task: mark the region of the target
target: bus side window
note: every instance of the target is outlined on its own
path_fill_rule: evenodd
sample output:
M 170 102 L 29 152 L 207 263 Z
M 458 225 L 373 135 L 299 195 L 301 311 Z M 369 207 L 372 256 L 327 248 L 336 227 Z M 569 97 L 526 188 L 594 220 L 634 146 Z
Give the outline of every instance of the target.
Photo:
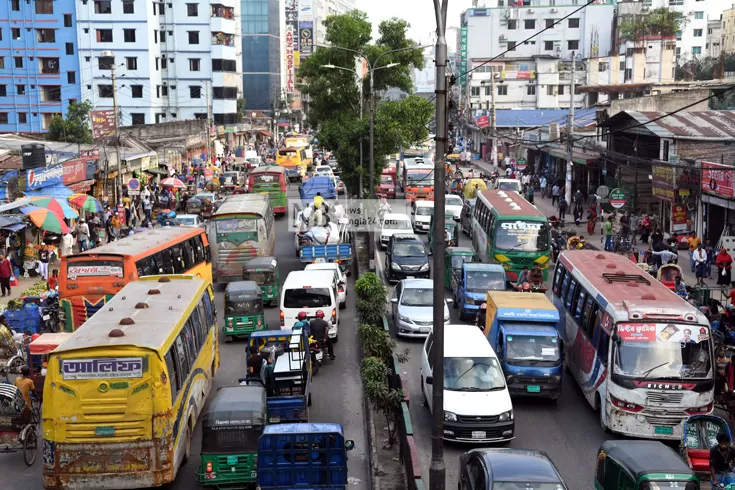
M 197 263 L 194 258 L 194 253 L 191 244 L 190 240 L 185 240 L 187 241 L 182 242 L 181 246 L 183 250 L 183 256 L 185 269 L 188 270 L 195 266 Z
M 194 321 L 194 325 L 197 330 L 197 335 L 199 339 L 199 344 L 202 345 L 206 342 L 207 334 L 208 331 L 206 319 L 205 309 L 202 302 L 200 300 L 193 315 Z
M 192 369 L 198 355 L 198 348 L 190 317 L 184 325 L 182 332 L 184 335 L 188 352 L 190 363 L 190 369 Z
M 590 320 L 590 314 L 592 306 L 595 302 L 593 297 L 588 294 L 587 297 L 583 312 L 582 317 L 580 324 L 584 331 L 587 327 L 588 323 Z
M 184 262 L 184 256 L 182 248 L 180 244 L 175 244 L 169 249 L 172 256 L 172 260 L 174 272 L 175 274 L 179 274 L 183 273 L 186 269 Z
M 571 278 L 572 274 L 570 272 L 566 272 L 564 276 L 559 293 L 559 295 L 563 303 L 567 292 L 569 287 L 569 283 L 571 282 Z
M 205 309 L 206 316 L 205 320 L 206 332 L 211 328 L 213 321 L 213 315 L 216 315 L 217 312 L 213 313 L 211 299 L 209 293 L 208 293 L 203 296 L 203 301 Z
M 161 252 L 155 254 L 150 257 L 151 263 L 151 270 L 152 274 L 165 274 L 164 270 L 163 259 Z
M 201 237 L 197 236 L 189 240 L 189 244 L 191 249 L 194 256 L 194 260 L 196 264 L 202 263 L 204 260 L 204 256 L 202 244 Z
M 581 324 L 582 318 L 582 314 L 584 307 L 585 301 L 587 296 L 587 292 L 580 286 L 578 289 L 579 293 L 578 292 L 578 297 L 575 301 L 574 310 L 574 314 L 575 318 L 579 324 Z
M 556 272 L 553 281 L 553 292 L 559 296 L 560 290 L 560 286 L 564 278 L 565 272 L 566 270 L 561 262 L 557 263 Z
M 564 296 L 565 300 L 565 305 L 568 311 L 572 312 L 572 301 L 577 284 L 577 281 L 572 278 L 567 289 L 566 287 Z
M 171 387 L 172 403 L 174 402 L 178 393 L 179 389 L 179 384 L 176 365 L 176 361 L 174 358 L 174 349 L 176 348 L 172 346 L 171 348 L 165 356 L 165 359 L 168 373 L 169 381 Z
M 146 269 L 145 264 L 146 260 L 145 258 L 136 262 L 136 266 L 138 277 L 141 277 L 149 274 L 145 273 Z
M 176 348 L 176 352 L 179 368 L 178 374 L 182 384 L 184 383 L 188 376 L 191 368 L 191 363 L 187 351 L 185 335 L 183 330 L 176 339 L 174 343 Z
M 597 347 L 598 356 L 603 366 L 607 366 L 608 360 L 608 356 L 610 340 L 609 335 L 603 330 L 601 322 L 598 327 L 599 333 L 598 335 L 599 339 Z
M 489 218 L 488 216 L 488 226 L 486 229 L 487 236 L 488 240 L 487 239 L 488 243 L 492 243 L 493 239 L 495 235 L 494 229 L 495 219 L 495 214 L 491 212 L 490 213 L 488 209 Z
M 164 274 L 173 274 L 174 272 L 173 258 L 172 249 L 168 248 L 161 251 L 161 253 L 163 264 L 163 268 Z

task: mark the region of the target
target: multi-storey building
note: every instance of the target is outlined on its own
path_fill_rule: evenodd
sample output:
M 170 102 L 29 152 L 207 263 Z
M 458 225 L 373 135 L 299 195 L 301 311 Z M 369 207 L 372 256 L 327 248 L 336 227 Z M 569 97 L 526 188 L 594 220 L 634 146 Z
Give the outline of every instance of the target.
M 284 15 L 284 2 L 280 0 L 240 0 L 242 8 L 242 65 L 243 95 L 248 110 L 271 110 L 274 103 L 279 97 L 283 86 L 284 61 L 282 42 L 282 30 Z
M 720 56 L 722 52 L 723 30 L 723 23 L 721 17 L 713 20 L 708 20 L 707 27 L 706 50 L 706 56 L 713 58 L 716 58 Z
M 314 30 L 314 38 L 317 44 L 325 44 L 326 31 L 323 23 L 329 15 L 337 15 L 346 13 L 357 8 L 356 0 L 313 0 Z
M 735 52 L 735 8 L 731 8 L 723 11 L 721 19 L 722 25 L 722 50 L 726 53 L 731 53 Z
M 36 0 L 32 1 L 10 0 L 0 5 L 0 120 L 0 132 L 21 132 L 26 133 L 47 131 L 53 115 L 65 115 L 70 100 L 81 101 L 79 61 L 76 44 L 76 17 L 74 0 Z
M 211 117 L 216 125 L 237 123 L 237 100 L 242 91 L 241 66 L 240 5 L 238 0 L 191 0 L 175 6 L 170 2 L 152 3 L 141 0 L 77 0 L 78 38 L 83 98 L 91 101 L 97 109 L 113 108 L 113 95 L 116 95 L 121 125 L 132 125 Z M 112 76 L 113 65 L 117 79 L 113 87 Z

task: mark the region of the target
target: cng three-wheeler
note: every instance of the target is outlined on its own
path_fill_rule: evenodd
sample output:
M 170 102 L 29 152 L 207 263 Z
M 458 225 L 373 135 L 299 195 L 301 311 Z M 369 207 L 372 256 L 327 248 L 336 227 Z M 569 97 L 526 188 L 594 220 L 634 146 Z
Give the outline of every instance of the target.
M 255 281 L 235 281 L 228 284 L 225 290 L 224 302 L 225 312 L 223 331 L 226 341 L 238 336 L 247 336 L 256 331 L 267 330 L 268 326 L 265 319 L 261 289 Z
M 243 271 L 243 279 L 254 281 L 260 286 L 263 302 L 267 303 L 271 306 L 275 306 L 280 298 L 280 273 L 276 257 L 264 256 L 251 258 L 244 266 Z

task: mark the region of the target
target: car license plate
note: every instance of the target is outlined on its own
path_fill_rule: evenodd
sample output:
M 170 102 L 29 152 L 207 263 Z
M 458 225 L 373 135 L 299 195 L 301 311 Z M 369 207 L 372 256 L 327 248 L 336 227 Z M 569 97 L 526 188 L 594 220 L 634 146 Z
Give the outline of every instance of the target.
M 527 386 L 527 392 L 532 393 L 538 393 L 541 391 L 541 387 L 538 385 L 531 385 Z
M 280 423 L 280 419 L 281 420 L 279 416 L 273 416 L 269 418 L 269 422 L 272 423 Z
M 238 456 L 227 456 L 227 464 L 230 465 L 236 465 L 238 462 Z
M 325 258 L 316 258 L 315 261 L 315 263 L 323 263 L 325 262 Z
M 429 333 L 431 330 L 431 328 L 429 327 L 421 327 L 419 330 L 420 333 Z
M 673 427 L 665 426 L 655 426 L 655 431 L 654 429 L 655 434 L 660 435 L 672 435 L 673 433 Z
M 473 439 L 485 439 L 486 437 L 486 432 L 484 431 L 472 431 L 471 435 Z

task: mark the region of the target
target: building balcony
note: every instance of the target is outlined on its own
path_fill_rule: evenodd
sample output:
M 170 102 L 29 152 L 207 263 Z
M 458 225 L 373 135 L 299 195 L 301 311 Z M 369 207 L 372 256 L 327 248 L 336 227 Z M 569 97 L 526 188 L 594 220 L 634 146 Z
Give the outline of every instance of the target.
M 210 26 L 213 33 L 236 33 L 236 22 L 233 18 L 217 17 L 213 16 L 210 20 Z M 214 43 L 214 34 L 213 35 L 213 45 Z
M 235 35 L 219 31 L 215 32 L 213 30 L 211 38 L 211 44 L 214 46 L 224 46 L 235 47 Z M 233 25 L 234 28 L 234 22 Z
M 236 49 L 233 44 L 232 46 L 214 44 L 211 47 L 211 55 L 213 59 L 228 59 L 235 60 L 236 54 Z

